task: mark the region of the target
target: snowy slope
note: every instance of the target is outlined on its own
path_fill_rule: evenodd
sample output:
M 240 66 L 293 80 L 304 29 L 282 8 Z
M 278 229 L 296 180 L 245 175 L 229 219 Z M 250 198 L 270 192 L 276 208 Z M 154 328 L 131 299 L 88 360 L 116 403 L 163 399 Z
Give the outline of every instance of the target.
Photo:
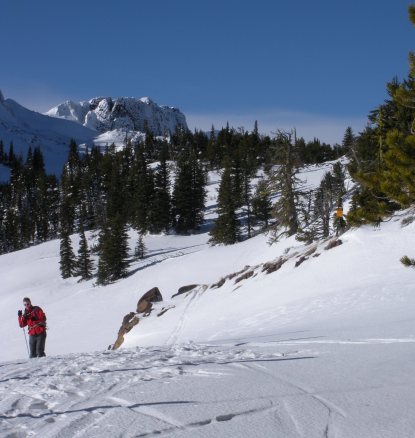
M 369 227 L 349 231 L 341 237 L 343 244 L 328 251 L 324 242 L 297 268 L 298 257 L 312 250 L 290 238 L 269 247 L 267 236 L 261 235 L 233 246 L 208 246 L 206 233 L 190 236 L 145 236 L 149 257 L 131 266 L 132 276 L 107 287 L 94 287 L 93 282 L 77 283 L 76 279 L 62 280 L 59 276 L 59 243 L 55 241 L 0 257 L 0 275 L 2 279 L 0 329 L 9 335 L 0 338 L 0 426 L 0 436 L 146 436 L 271 437 L 413 437 L 415 433 L 413 362 L 415 358 L 415 272 L 402 266 L 398 260 L 404 253 L 414 257 L 415 239 L 415 221 L 403 227 L 401 220 L 412 212 L 405 212 L 377 229 Z M 49 326 L 46 359 L 26 361 L 23 332 L 17 325 L 17 310 L 26 294 L 47 312 Z M 128 334 L 122 348 L 115 352 L 104 351 L 114 341 L 123 316 L 134 309 L 140 296 L 154 285 L 160 287 L 164 300 Z M 222 277 L 247 267 L 254 272 L 252 276 L 235 284 L 236 277 L 228 280 L 219 288 L 211 287 Z M 261 264 L 281 257 L 287 259 L 280 269 L 270 274 L 263 272 Z M 310 184 L 317 184 L 327 167 L 309 168 Z M 172 298 L 180 286 L 194 283 L 205 285 L 185 294 Z M 215 176 L 211 175 L 209 198 L 214 205 Z M 160 309 L 171 307 L 163 316 L 157 317 Z
M 25 159 L 30 145 L 32 148 L 40 146 L 45 158 L 45 165 L 48 172 L 52 172 L 56 174 L 60 174 L 63 165 L 67 158 L 70 140 L 74 139 L 79 143 L 91 143 L 96 134 L 94 131 L 71 121 L 57 119 L 49 117 L 27 109 L 10 99 L 0 99 L 0 138 L 4 144 L 5 151 L 8 152 L 10 142 L 13 142 L 14 150 L 16 155 L 22 154 Z

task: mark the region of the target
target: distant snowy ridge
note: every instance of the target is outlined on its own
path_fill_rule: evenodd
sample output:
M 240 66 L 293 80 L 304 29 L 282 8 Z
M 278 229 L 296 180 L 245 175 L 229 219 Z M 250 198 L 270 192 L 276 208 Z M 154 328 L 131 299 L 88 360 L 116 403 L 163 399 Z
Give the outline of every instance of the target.
M 97 132 L 68 120 L 55 119 L 28 109 L 11 99 L 5 99 L 0 90 L 0 139 L 4 144 L 5 151 L 8 152 L 9 144 L 13 141 L 14 151 L 16 155 L 21 155 L 25 160 L 29 147 L 40 147 L 44 155 L 46 168 L 48 172 L 52 172 L 59 175 L 68 154 L 68 148 L 70 140 L 74 138 L 78 144 L 82 143 L 91 144 Z
M 126 137 L 134 143 L 144 140 L 145 124 L 155 136 L 161 136 L 173 134 L 179 125 L 187 129 L 186 119 L 183 113 L 175 108 L 158 105 L 148 98 L 137 99 L 133 98 L 121 98 L 113 99 L 108 97 L 91 99 L 90 101 L 77 103 L 70 101 L 61 104 L 44 114 L 29 110 L 11 99 L 5 99 L 0 89 L 0 137 L 7 152 L 12 141 L 15 154 L 26 158 L 29 147 L 40 147 L 44 156 L 47 172 L 59 175 L 67 158 L 70 140 L 74 139 L 82 147 L 96 145 L 104 148 L 114 143 L 118 147 L 124 147 Z M 7 181 L 9 173 L 0 170 L 0 181 Z
M 147 97 L 139 99 L 128 97 L 120 97 L 114 99 L 110 97 L 98 97 L 87 101 L 78 102 L 68 101 L 57 106 L 49 110 L 45 115 L 64 119 L 74 121 L 96 131 L 103 133 L 116 130 L 122 130 L 125 132 L 145 132 L 146 123 L 148 128 L 155 136 L 160 136 L 176 132 L 179 125 L 187 129 L 186 119 L 183 113 L 177 108 L 165 106 L 160 106 Z

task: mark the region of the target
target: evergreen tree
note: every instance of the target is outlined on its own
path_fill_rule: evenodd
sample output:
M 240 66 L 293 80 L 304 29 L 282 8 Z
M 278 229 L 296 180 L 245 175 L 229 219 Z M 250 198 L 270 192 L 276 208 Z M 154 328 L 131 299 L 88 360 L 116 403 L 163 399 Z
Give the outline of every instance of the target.
M 121 215 L 117 214 L 114 218 L 110 219 L 107 224 L 101 231 L 99 241 L 99 259 L 98 266 L 97 283 L 105 285 L 126 276 L 129 263 L 129 255 L 127 227 Z
M 144 143 L 143 145 L 145 158 L 148 160 L 152 160 L 156 158 L 156 141 L 153 134 L 150 129 L 149 129 L 147 120 L 145 120 L 144 123 L 144 128 L 145 138 Z
M 171 224 L 171 207 L 170 184 L 170 173 L 167 164 L 167 160 L 168 154 L 167 145 L 163 145 L 159 158 L 160 161 L 155 172 L 154 183 L 154 187 L 149 214 L 149 230 L 154 233 L 159 233 L 168 230 Z
M 300 193 L 299 186 L 300 182 L 297 176 L 298 172 L 298 164 L 299 160 L 295 142 L 293 140 L 293 133 L 288 133 L 279 131 L 276 141 L 277 148 L 276 151 L 276 159 L 279 164 L 278 169 L 270 176 L 270 188 L 279 194 L 279 197 L 273 208 L 273 216 L 277 222 L 276 228 L 274 234 L 274 238 L 278 239 L 282 233 L 290 236 L 297 233 L 299 228 L 298 207 L 298 200 Z M 282 229 L 281 233 L 278 232 Z
M 42 207 L 43 212 L 47 217 L 47 236 L 46 232 L 41 240 L 46 240 L 51 238 L 55 238 L 58 236 L 59 226 L 59 203 L 60 199 L 59 190 L 59 184 L 56 176 L 52 175 L 48 175 L 46 178 L 46 195 L 45 206 Z
M 61 226 L 71 233 L 75 230 L 79 217 L 81 173 L 81 163 L 76 142 L 72 140 L 70 141 L 68 159 L 63 170 L 61 180 L 61 205 L 60 218 Z
M 240 158 L 239 160 L 240 170 L 241 188 L 240 192 L 241 200 L 241 206 L 244 210 L 246 219 L 247 233 L 249 239 L 251 237 L 252 219 L 252 198 L 251 179 L 255 176 L 257 168 L 255 144 L 255 137 L 245 134 L 242 138 L 239 144 L 238 154 Z M 257 124 L 255 124 L 255 128 L 257 131 Z
M 83 228 L 81 226 L 80 237 L 80 241 L 78 255 L 76 262 L 76 275 L 81 276 L 81 280 L 87 280 L 92 278 L 93 264 L 91 259 L 91 255 Z
M 65 279 L 75 275 L 76 267 L 76 260 L 75 255 L 73 251 L 72 246 L 70 235 L 66 230 L 62 230 L 61 234 L 60 247 L 60 266 L 61 276 Z
M 5 252 L 9 252 L 21 249 L 23 247 L 21 239 L 21 235 L 19 219 L 18 214 L 16 208 L 9 207 L 6 213 L 4 220 L 4 233 L 5 239 L 4 244 Z
M 205 188 L 206 180 L 202 166 L 195 155 L 194 151 L 183 151 L 180 156 L 177 163 L 177 169 L 173 194 L 173 224 L 176 231 L 180 234 L 185 234 L 198 228 L 203 223 L 203 213 L 205 198 Z
M 209 139 L 207 147 L 207 160 L 209 161 L 210 169 L 214 169 L 219 163 L 219 159 L 217 147 L 217 141 L 215 133 L 215 129 L 213 125 L 212 125 L 209 137 Z
M 380 190 L 392 201 L 398 204 L 400 207 L 405 208 L 415 202 L 415 136 L 411 134 L 407 135 L 395 129 L 387 133 L 386 141 L 387 149 L 383 156 L 383 164 L 382 179 L 380 185 Z
M 270 220 L 272 216 L 272 203 L 270 197 L 269 192 L 266 181 L 262 180 L 257 184 L 255 193 L 252 202 L 253 215 L 255 220 L 263 223 L 264 227 L 267 228 Z
M 14 153 L 14 146 L 13 141 L 11 141 L 9 147 L 9 152 L 7 158 L 7 163 L 11 166 L 12 166 L 16 159 L 16 157 Z
M 106 217 L 106 211 L 107 195 L 109 182 L 109 178 L 105 178 L 107 169 L 105 165 L 108 161 L 108 157 L 104 157 L 98 147 L 92 147 L 90 153 L 84 156 L 83 169 L 81 183 L 82 198 L 84 201 L 83 217 L 82 224 L 87 229 L 100 228 L 104 222 Z
M 332 185 L 333 193 L 334 197 L 338 200 L 339 204 L 341 203 L 341 198 L 346 194 L 345 181 L 345 175 L 343 167 L 340 162 L 336 162 L 333 166 L 331 173 L 332 179 Z
M 340 163 L 336 163 L 333 167 L 332 172 L 326 172 L 318 188 L 310 193 L 308 206 L 304 210 L 300 228 L 296 237 L 297 240 L 309 242 L 322 238 L 326 238 L 332 234 L 333 230 L 333 225 L 337 232 L 345 228 L 345 223 L 343 218 L 338 218 L 334 215 L 334 221 L 332 220 L 336 207 L 342 207 L 342 197 L 345 193 L 344 182 L 344 174 Z
M 328 171 L 323 178 L 317 191 L 316 191 L 314 203 L 314 223 L 313 225 L 316 230 L 317 237 L 327 238 L 330 234 L 330 225 L 333 211 L 337 203 L 336 195 L 333 186 L 333 177 Z
M 135 229 L 141 232 L 146 232 L 149 226 L 148 219 L 150 200 L 153 194 L 152 191 L 152 178 L 151 169 L 148 167 L 146 158 L 142 147 L 138 146 L 136 149 L 135 158 L 130 175 L 130 185 L 133 191 L 133 197 L 132 201 L 133 205 L 132 222 Z
M 134 256 L 139 259 L 143 259 L 145 256 L 147 249 L 145 245 L 143 236 L 140 232 L 135 249 Z
M 369 119 L 372 125 L 363 132 L 356 141 L 355 152 L 348 169 L 359 185 L 352 199 L 352 207 L 348 215 L 349 222 L 353 225 L 358 225 L 368 222 L 379 224 L 385 217 L 400 208 L 406 207 L 415 201 L 414 174 L 413 168 L 415 160 L 415 143 L 414 139 L 415 125 L 415 55 L 410 52 L 409 59 L 410 68 L 408 77 L 401 84 L 396 78 L 387 84 L 388 99 L 370 114 Z M 415 7 L 409 6 L 409 19 L 413 22 Z
M 218 194 L 218 205 L 217 207 L 218 217 L 210 233 L 212 237 L 211 240 L 214 243 L 234 244 L 238 241 L 240 225 L 236 215 L 236 207 L 234 193 L 234 183 L 231 171 L 231 161 L 229 158 L 225 158 L 224 167 Z
M 347 156 L 352 157 L 357 160 L 357 155 L 355 149 L 355 143 L 356 139 L 352 129 L 349 125 L 346 129 L 343 137 L 342 146 Z

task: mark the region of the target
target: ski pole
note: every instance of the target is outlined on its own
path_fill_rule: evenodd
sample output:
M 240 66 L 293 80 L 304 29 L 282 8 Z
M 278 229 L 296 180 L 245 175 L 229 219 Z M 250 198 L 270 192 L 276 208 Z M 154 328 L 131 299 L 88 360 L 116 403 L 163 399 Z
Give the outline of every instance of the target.
M 24 334 L 25 340 L 26 345 L 29 358 L 30 358 L 30 354 L 28 345 L 27 340 L 26 334 L 24 328 L 22 329 Z

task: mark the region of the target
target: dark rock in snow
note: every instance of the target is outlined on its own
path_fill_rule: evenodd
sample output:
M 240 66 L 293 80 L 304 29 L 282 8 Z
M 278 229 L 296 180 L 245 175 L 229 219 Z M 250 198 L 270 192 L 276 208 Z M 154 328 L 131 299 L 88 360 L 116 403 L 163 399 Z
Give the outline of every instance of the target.
M 245 280 L 253 276 L 254 272 L 253 270 L 252 270 L 245 273 L 237 278 L 236 278 L 234 283 L 236 284 L 241 281 L 244 280 Z
M 277 260 L 272 262 L 268 262 L 263 265 L 262 272 L 266 272 L 268 274 L 272 273 L 280 269 L 282 266 L 286 261 L 284 258 L 280 258 Z
M 117 339 L 112 347 L 113 351 L 117 349 L 121 346 L 124 341 L 124 335 L 127 333 L 135 326 L 139 323 L 139 319 L 134 312 L 130 312 L 130 313 L 124 316 L 121 326 L 119 330 Z
M 342 240 L 338 239 L 332 239 L 324 249 L 327 250 L 329 250 L 343 244 Z
M 303 262 L 307 260 L 307 257 L 303 256 L 301 256 L 297 261 L 295 264 L 295 267 L 297 267 L 303 263 Z
M 145 293 L 140 299 L 137 304 L 137 313 L 148 313 L 151 311 L 152 307 L 152 303 L 155 302 L 163 301 L 163 298 L 160 291 L 156 286 Z
M 183 286 L 179 288 L 177 293 L 173 295 L 172 294 L 172 298 L 176 297 L 177 296 L 190 291 L 194 289 L 200 285 L 197 284 L 192 284 L 194 285 L 189 285 Z

